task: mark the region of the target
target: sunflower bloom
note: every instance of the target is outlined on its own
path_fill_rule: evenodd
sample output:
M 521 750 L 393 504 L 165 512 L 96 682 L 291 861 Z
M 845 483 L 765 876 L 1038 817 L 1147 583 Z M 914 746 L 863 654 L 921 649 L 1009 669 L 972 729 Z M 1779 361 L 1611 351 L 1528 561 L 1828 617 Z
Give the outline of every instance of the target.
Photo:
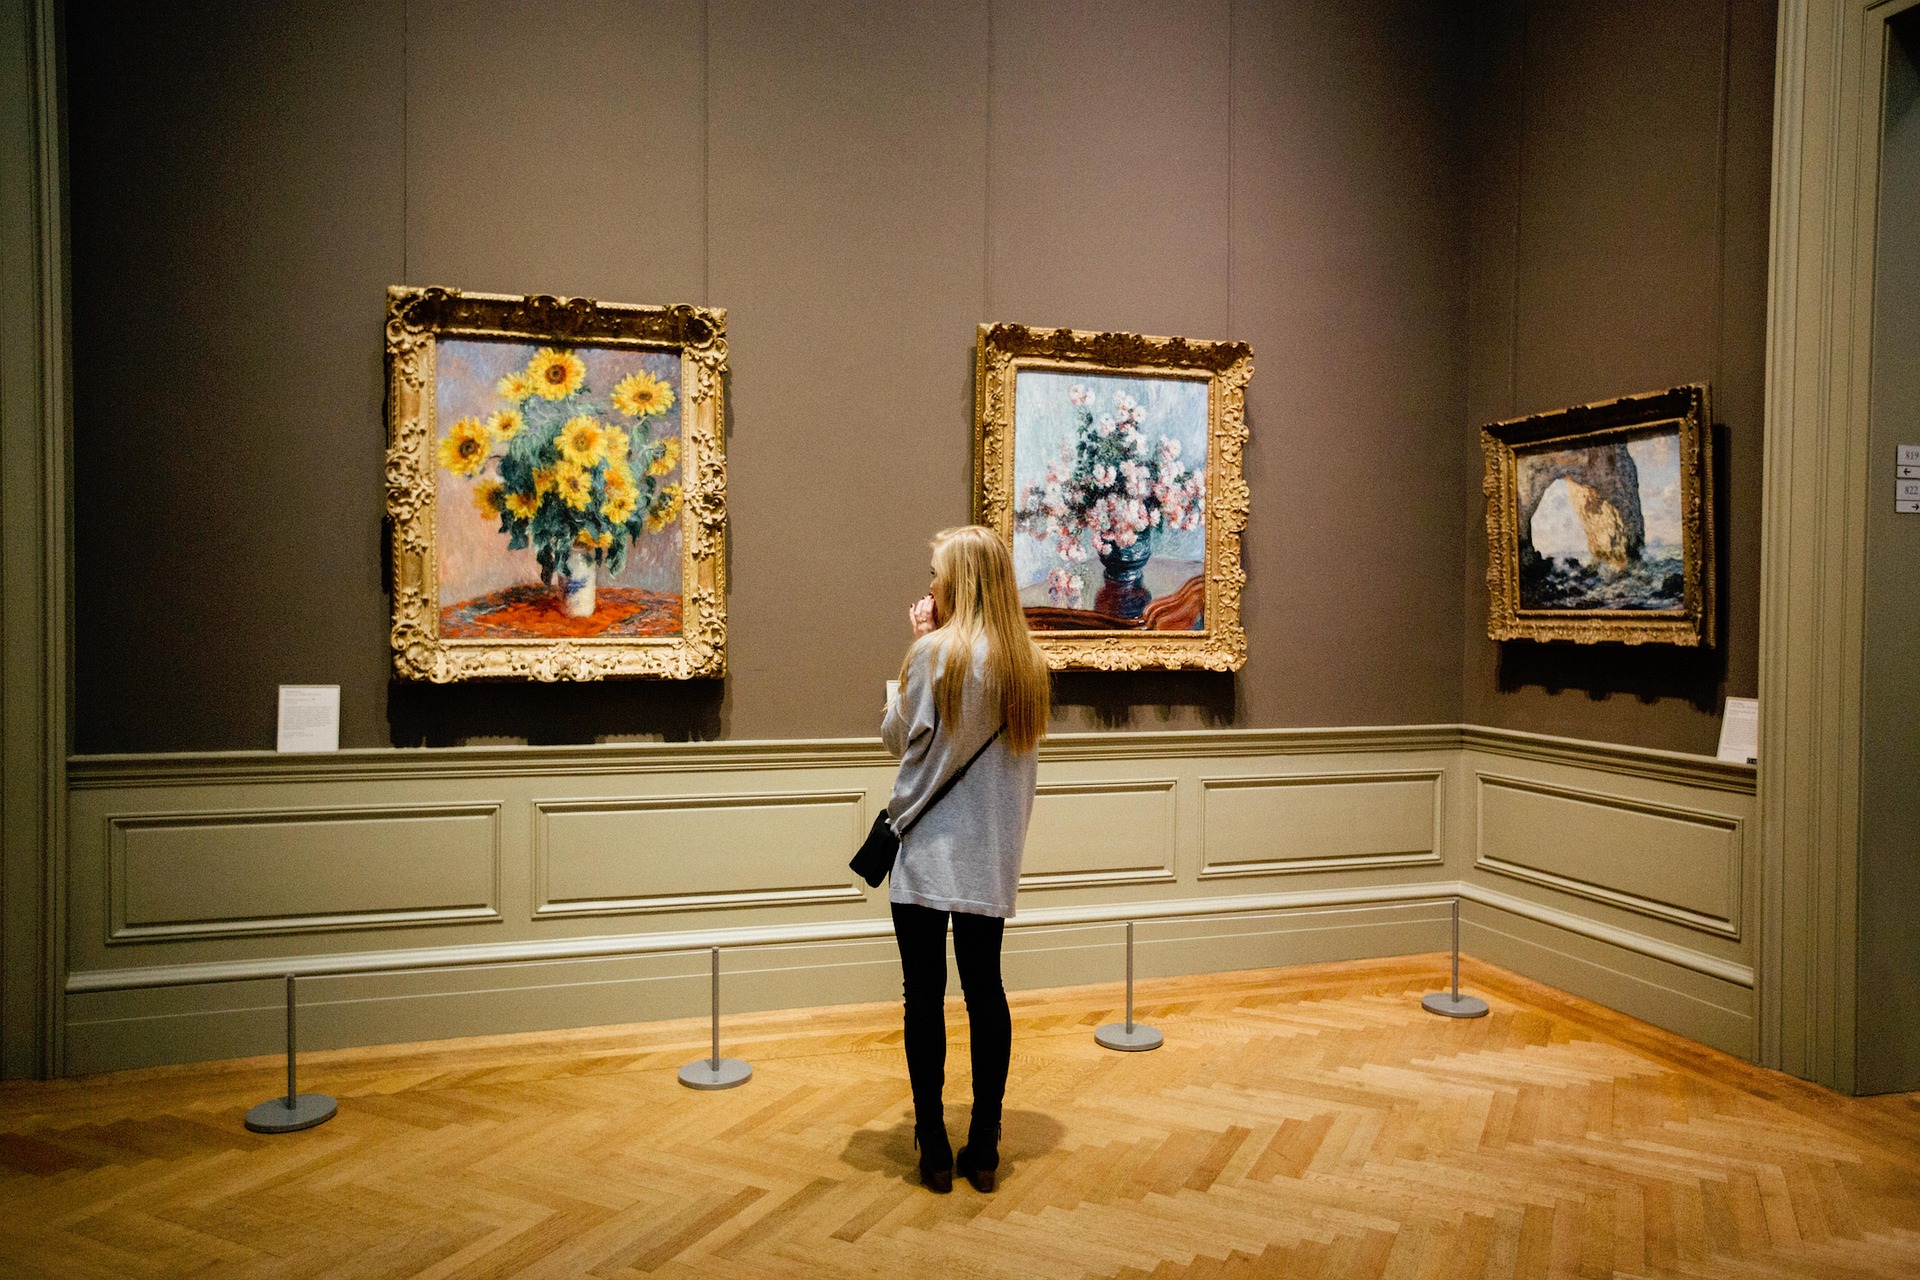
M 554 348 L 547 348 L 540 351 L 530 363 L 525 375 L 534 392 L 546 399 L 555 401 L 567 398 L 577 392 L 584 381 L 585 367 L 581 358 L 572 352 Z
M 592 473 L 585 468 L 570 462 L 561 462 L 555 470 L 554 479 L 555 491 L 568 506 L 577 511 L 585 511 L 592 502 Z
M 525 419 L 519 409 L 509 408 L 495 414 L 488 420 L 487 427 L 495 438 L 503 442 L 510 440 L 525 427 Z
M 556 440 L 564 459 L 580 467 L 591 467 L 606 456 L 606 433 L 604 427 L 589 415 L 578 415 L 569 420 L 562 428 Z
M 473 495 L 473 501 L 476 508 L 482 515 L 491 518 L 496 518 L 500 515 L 505 487 L 500 480 L 488 478 L 476 485 Z
M 470 477 L 478 473 L 486 461 L 491 442 L 489 430 L 477 420 L 469 418 L 457 421 L 439 445 L 438 454 L 440 465 L 459 476 Z
M 538 468 L 533 471 L 534 489 L 534 495 L 536 499 L 555 489 L 556 484 L 555 468 L 551 467 Z
M 650 462 L 647 469 L 649 474 L 658 477 L 669 473 L 677 463 L 680 455 L 680 444 L 678 438 L 670 438 L 662 442 L 660 455 Z
M 681 485 L 664 485 L 646 517 L 645 526 L 649 533 L 657 533 L 678 518 L 681 503 Z
M 606 502 L 602 505 L 601 513 L 608 522 L 617 525 L 626 523 L 635 512 L 635 496 L 630 492 L 615 492 L 610 490 Z
M 576 544 L 585 548 L 595 548 L 603 550 L 610 548 L 612 543 L 612 536 L 611 532 L 596 534 L 589 530 L 583 529 L 576 536 Z
M 619 491 L 631 495 L 637 492 L 637 486 L 630 466 L 623 461 L 616 461 L 609 464 L 604 483 L 609 496 Z
M 533 386 L 526 372 L 522 371 L 508 374 L 499 379 L 496 385 L 497 393 L 504 398 L 517 404 L 533 394 Z
M 510 493 L 505 496 L 505 509 L 517 520 L 531 520 L 538 511 L 541 504 L 541 496 L 533 494 Z
M 606 453 L 611 460 L 623 461 L 629 456 L 631 444 L 629 436 L 622 428 L 615 426 L 605 427 Z
M 664 413 L 672 407 L 675 399 L 672 387 L 642 370 L 629 375 L 616 385 L 611 395 L 612 404 L 623 413 L 635 418 Z

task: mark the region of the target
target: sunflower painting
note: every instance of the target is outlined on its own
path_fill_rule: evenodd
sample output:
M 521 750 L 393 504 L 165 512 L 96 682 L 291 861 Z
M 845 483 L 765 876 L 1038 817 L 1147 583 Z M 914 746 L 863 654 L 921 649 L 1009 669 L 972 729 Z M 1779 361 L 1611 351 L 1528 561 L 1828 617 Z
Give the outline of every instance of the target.
M 709 309 L 622 307 L 594 302 L 396 289 L 389 296 L 392 439 L 388 462 L 389 512 L 395 526 L 395 662 L 402 676 L 440 680 L 494 677 L 589 679 L 607 675 L 712 675 L 723 670 L 723 503 L 718 375 L 724 368 L 723 312 Z
M 443 427 L 435 449 L 441 634 L 443 638 L 667 636 L 680 630 L 679 356 L 669 352 L 456 339 L 441 342 L 437 356 L 436 419 Z

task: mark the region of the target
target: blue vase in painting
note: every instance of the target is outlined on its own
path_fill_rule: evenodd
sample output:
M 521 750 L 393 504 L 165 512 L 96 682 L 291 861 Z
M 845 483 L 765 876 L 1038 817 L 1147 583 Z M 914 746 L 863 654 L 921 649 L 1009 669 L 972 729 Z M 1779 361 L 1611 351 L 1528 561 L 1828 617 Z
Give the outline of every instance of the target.
M 1104 571 L 1104 580 L 1093 605 L 1097 611 L 1129 620 L 1140 618 L 1151 598 L 1143 583 L 1144 569 L 1151 555 L 1150 540 L 1141 537 L 1129 546 L 1110 545 L 1098 555 Z

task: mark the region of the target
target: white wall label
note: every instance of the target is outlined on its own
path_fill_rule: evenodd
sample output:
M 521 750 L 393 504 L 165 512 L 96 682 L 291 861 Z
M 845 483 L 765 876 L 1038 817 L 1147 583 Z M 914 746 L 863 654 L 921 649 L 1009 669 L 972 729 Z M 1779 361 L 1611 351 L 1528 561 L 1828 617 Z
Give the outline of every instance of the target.
M 1721 734 L 1717 754 L 1720 760 L 1742 763 L 1757 763 L 1758 718 L 1758 699 L 1728 697 L 1725 701 Z
M 1896 514 L 1920 514 L 1920 445 L 1910 444 L 1897 445 L 1896 488 Z
M 330 752 L 339 750 L 339 686 L 296 686 L 280 685 L 279 691 L 277 750 L 283 752 Z

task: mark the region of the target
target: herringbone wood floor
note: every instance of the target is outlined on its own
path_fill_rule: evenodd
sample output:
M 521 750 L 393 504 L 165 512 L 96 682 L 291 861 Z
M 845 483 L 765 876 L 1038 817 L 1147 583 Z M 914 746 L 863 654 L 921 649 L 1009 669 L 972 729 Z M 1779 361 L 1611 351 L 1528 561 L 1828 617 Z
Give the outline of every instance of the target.
M 1492 1017 L 1463 1023 L 1423 1014 L 1416 998 L 1440 982 L 1437 956 L 1144 983 L 1139 1017 L 1165 1030 L 1167 1047 L 1148 1055 L 1104 1052 L 1089 1033 L 1117 1015 L 1117 987 L 1018 994 L 1001 1189 L 935 1197 L 913 1181 L 907 1089 L 893 1005 L 733 1018 L 725 1047 L 757 1068 L 746 1088 L 701 1095 L 676 1084 L 676 1067 L 705 1051 L 705 1023 L 677 1023 L 312 1054 L 302 1084 L 340 1098 L 340 1116 L 315 1131 L 273 1138 L 244 1131 L 241 1112 L 279 1088 L 278 1060 L 262 1059 L 0 1088 L 0 1273 L 36 1276 L 953 1276 L 1141 1277 L 1920 1276 L 1920 1096 L 1854 1101 L 1754 1068 L 1490 967 L 1468 964 L 1469 986 L 1492 999 Z M 965 1130 L 965 1045 L 958 1003 L 950 1008 L 950 1128 Z

